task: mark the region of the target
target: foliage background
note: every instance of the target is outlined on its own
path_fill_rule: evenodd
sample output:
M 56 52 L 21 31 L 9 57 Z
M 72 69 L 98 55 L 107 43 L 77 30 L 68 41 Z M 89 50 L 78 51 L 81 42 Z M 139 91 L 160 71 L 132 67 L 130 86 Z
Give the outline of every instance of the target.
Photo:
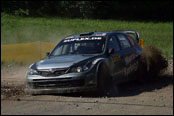
M 74 18 L 78 18 L 99 19 L 117 19 L 126 20 L 153 21 L 173 21 L 173 1 L 166 1 L 168 0 L 160 1 L 7 1 L 3 0 L 2 2 L 1 0 L 1 12 L 5 12 L 10 14 L 17 15 L 35 17 L 51 17 L 49 16 L 55 17 Z

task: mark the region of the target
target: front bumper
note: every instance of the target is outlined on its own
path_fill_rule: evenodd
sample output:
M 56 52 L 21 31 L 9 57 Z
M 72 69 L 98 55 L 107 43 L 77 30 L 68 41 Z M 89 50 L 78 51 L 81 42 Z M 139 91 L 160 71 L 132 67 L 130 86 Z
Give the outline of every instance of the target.
M 78 92 L 93 91 L 97 89 L 97 77 L 94 70 L 92 71 L 77 73 L 71 73 L 58 76 L 54 77 L 45 77 L 38 75 L 27 75 L 26 86 L 25 90 L 26 94 L 43 94 L 60 93 L 65 93 Z

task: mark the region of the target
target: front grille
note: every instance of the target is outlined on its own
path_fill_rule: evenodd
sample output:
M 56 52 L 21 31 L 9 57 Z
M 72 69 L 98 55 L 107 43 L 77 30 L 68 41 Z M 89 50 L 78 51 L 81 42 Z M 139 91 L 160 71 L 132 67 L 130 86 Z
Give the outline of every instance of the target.
M 47 70 L 46 71 L 42 70 L 40 70 L 38 71 L 39 75 L 46 77 L 53 77 L 62 75 L 66 73 L 68 69 L 67 68 L 65 69 L 52 69 L 56 71 L 52 72 L 51 72 Z
M 32 83 L 33 87 L 37 89 L 38 88 L 57 88 L 72 87 L 77 87 L 84 86 L 85 82 L 84 83 L 84 79 L 78 80 L 68 80 L 64 81 L 66 80 L 60 81 L 62 80 L 56 81 L 53 79 L 54 80 L 44 81 L 36 81 Z

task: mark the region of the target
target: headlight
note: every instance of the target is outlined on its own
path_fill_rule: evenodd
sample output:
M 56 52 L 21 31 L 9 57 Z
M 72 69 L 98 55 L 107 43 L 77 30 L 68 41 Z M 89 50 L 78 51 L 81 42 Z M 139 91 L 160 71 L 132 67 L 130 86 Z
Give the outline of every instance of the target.
M 70 72 L 79 72 L 77 73 L 82 72 L 87 70 L 92 66 L 92 62 L 89 62 L 88 60 L 88 62 L 82 65 L 74 67 L 71 68 Z
M 77 67 L 77 72 L 82 72 L 82 67 Z
M 29 69 L 27 74 L 30 75 L 37 75 L 39 73 L 37 71 L 33 69 Z
M 36 63 L 34 63 L 30 65 L 27 71 L 27 75 L 38 75 L 38 73 L 36 69 Z
M 82 67 L 78 66 L 79 67 L 75 67 L 71 68 L 71 72 L 70 70 L 71 73 L 78 72 L 78 73 L 83 71 Z

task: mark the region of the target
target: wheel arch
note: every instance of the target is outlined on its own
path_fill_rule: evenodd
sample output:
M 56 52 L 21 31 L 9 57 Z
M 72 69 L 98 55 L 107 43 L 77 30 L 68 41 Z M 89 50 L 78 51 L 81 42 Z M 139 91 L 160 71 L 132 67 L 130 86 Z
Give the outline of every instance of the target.
M 111 70 L 109 69 L 109 65 L 108 62 L 104 59 L 99 60 L 97 63 L 96 72 L 96 76 L 98 79 L 99 71 L 100 66 L 104 65 L 108 68 L 107 69 Z

